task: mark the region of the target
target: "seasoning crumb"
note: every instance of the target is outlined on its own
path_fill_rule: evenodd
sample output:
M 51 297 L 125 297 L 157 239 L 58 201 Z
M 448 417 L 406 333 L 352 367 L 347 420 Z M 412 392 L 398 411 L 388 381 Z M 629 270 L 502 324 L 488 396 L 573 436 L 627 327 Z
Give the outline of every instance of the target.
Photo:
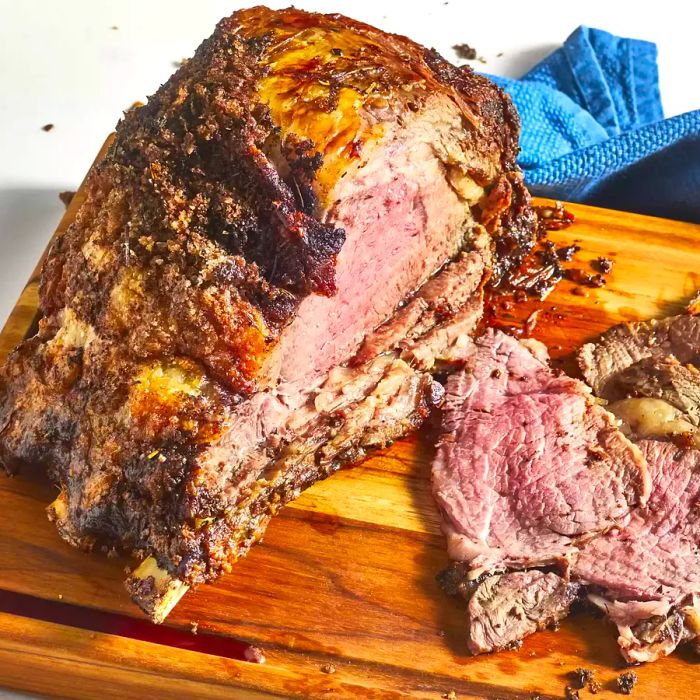
M 504 56 L 504 52 L 498 52 L 500 53 L 496 54 L 496 57 L 499 58 Z
M 115 31 L 119 29 L 117 25 L 113 25 L 109 28 L 114 31 Z
M 190 628 L 191 632 L 193 635 L 197 635 L 198 631 L 198 622 L 190 622 Z
M 566 686 L 565 691 L 565 696 L 566 700 L 580 700 L 580 695 L 578 690 L 570 686 Z
M 457 44 L 452 47 L 458 57 L 465 60 L 473 61 L 475 60 L 486 65 L 487 62 L 485 58 L 477 53 L 476 49 L 468 44 L 463 43 L 461 44 Z
M 593 670 L 579 667 L 572 674 L 576 684 L 577 688 L 584 688 L 586 685 L 588 683 L 594 679 L 595 674 Z
M 465 43 L 457 44 L 452 47 L 458 57 L 459 58 L 467 60 L 473 60 L 477 59 L 477 50 L 473 47 Z
M 49 132 L 54 129 L 54 124 L 52 123 L 47 123 L 41 127 L 42 130 L 46 132 Z
M 630 671 L 621 674 L 617 679 L 617 687 L 622 694 L 630 695 L 634 687 L 638 681 L 638 677 L 636 673 L 632 671 Z
M 320 667 L 321 672 L 327 674 L 332 674 L 336 672 L 336 667 L 331 663 L 326 663 Z
M 603 274 L 608 274 L 611 272 L 613 265 L 613 261 L 610 259 L 603 256 L 599 256 L 592 264 L 595 269 Z
M 591 680 L 588 684 L 588 688 L 591 694 L 596 694 L 602 690 L 602 685 L 599 681 Z
M 58 594 L 58 599 L 61 600 L 63 599 L 63 595 L 62 594 Z
M 262 664 L 266 662 L 266 659 L 263 652 L 260 648 L 254 646 L 250 646 L 245 649 L 244 654 L 244 659 L 249 662 L 258 663 Z
M 594 288 L 599 288 L 605 286 L 606 282 L 605 277 L 601 274 L 589 274 L 580 269 L 572 268 L 564 270 L 564 277 L 569 280 L 577 284 Z
M 445 700 L 457 700 L 457 696 L 456 691 L 452 690 L 447 693 L 443 693 L 441 697 Z
M 64 191 L 60 192 L 58 196 L 60 200 L 64 205 L 67 208 L 70 204 L 72 200 L 76 193 L 75 191 Z

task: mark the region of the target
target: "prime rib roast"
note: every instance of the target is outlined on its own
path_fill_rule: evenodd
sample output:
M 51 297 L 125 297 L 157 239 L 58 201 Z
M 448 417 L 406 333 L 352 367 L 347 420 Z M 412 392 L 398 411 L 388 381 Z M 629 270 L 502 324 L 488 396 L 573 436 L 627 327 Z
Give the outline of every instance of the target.
M 133 598 L 155 622 L 161 620 L 189 586 L 215 579 L 260 538 L 271 516 L 309 485 L 418 426 L 444 393 L 430 372 L 463 343 L 481 315 L 481 290 L 489 274 L 496 283 L 532 243 L 534 219 L 516 162 L 520 122 L 509 98 L 486 78 L 450 64 L 434 51 L 344 17 L 256 7 L 225 18 L 191 58 L 142 106 L 126 112 L 106 157 L 90 172 L 76 220 L 52 245 L 42 273 L 39 332 L 21 344 L 7 360 L 0 382 L 0 456 L 9 471 L 26 462 L 43 462 L 61 492 L 48 511 L 66 542 L 87 549 L 120 550 L 143 561 L 126 582 Z M 575 502 L 559 523 L 522 524 L 523 541 L 536 545 L 544 530 L 559 558 L 582 532 L 603 527 L 643 496 L 642 473 L 635 451 L 609 427 L 603 411 L 580 399 L 591 416 L 589 431 L 607 431 L 618 454 L 602 462 L 600 486 L 614 486 L 613 495 L 596 497 L 592 523 Z M 515 554 L 498 536 L 489 549 L 510 562 Z

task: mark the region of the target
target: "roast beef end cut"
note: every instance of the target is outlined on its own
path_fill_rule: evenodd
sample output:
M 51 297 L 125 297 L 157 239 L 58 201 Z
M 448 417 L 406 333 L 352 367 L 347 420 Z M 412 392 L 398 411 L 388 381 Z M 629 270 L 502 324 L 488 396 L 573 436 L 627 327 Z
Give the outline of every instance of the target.
M 571 607 L 578 596 L 580 588 L 579 584 L 567 582 L 555 573 L 536 570 L 527 570 L 489 576 L 473 592 L 468 604 L 469 632 L 469 647 L 473 654 L 487 653 L 514 647 L 528 635 L 557 624 L 568 615 Z
M 650 661 L 671 653 L 681 643 L 697 639 L 700 633 L 698 544 L 700 540 L 700 519 L 697 512 L 700 499 L 700 434 L 698 429 L 700 380 L 697 364 L 700 357 L 700 334 L 697 316 L 691 312 L 683 315 L 614 327 L 595 342 L 582 347 L 579 357 L 582 368 L 601 395 L 610 400 L 608 407 L 620 419 L 622 429 L 638 443 L 647 461 L 652 483 L 650 496 L 646 506 L 635 509 L 622 530 L 612 530 L 589 543 L 577 558 L 571 575 L 589 587 L 591 598 L 618 627 L 618 643 L 623 656 L 631 663 Z
M 637 387 L 643 393 L 645 388 L 636 386 L 641 381 L 657 383 L 657 393 L 674 380 L 673 369 L 661 366 L 658 370 L 653 368 L 654 361 L 662 361 L 672 357 L 682 365 L 692 364 L 696 367 L 700 366 L 700 316 L 691 312 L 663 319 L 622 324 L 614 327 L 605 333 L 594 343 L 586 343 L 579 352 L 578 360 L 585 379 L 598 397 L 614 400 L 635 394 Z M 646 370 L 634 371 L 634 364 L 647 360 Z

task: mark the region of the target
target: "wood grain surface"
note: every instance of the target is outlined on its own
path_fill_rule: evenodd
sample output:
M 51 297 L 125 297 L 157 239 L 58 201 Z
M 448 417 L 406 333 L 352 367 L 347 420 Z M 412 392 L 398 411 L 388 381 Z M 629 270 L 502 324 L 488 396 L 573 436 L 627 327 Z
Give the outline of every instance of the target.
M 411 696 L 437 699 L 454 691 L 458 698 L 562 698 L 575 667 L 593 668 L 604 687 L 598 698 L 622 697 L 615 691 L 615 679 L 624 669 L 616 648 L 614 630 L 602 620 L 583 614 L 573 615 L 558 632 L 542 632 L 527 639 L 521 650 L 473 658 L 466 649 L 464 603 L 444 596 L 434 578 L 448 561 L 428 483 L 435 426 L 430 424 L 421 432 L 311 488 L 272 522 L 262 544 L 216 584 L 188 593 L 168 619 L 167 625 L 187 631 L 196 621 L 199 634 L 239 639 L 264 649 L 266 664 L 253 664 L 213 654 L 135 639 L 127 633 L 110 634 L 86 630 L 80 616 L 59 625 L 10 608 L 0 613 L 0 685 L 61 697 L 94 698 L 193 698 L 297 696 L 338 698 Z M 559 243 L 576 243 L 582 247 L 573 265 L 589 270 L 589 261 L 602 255 L 615 261 L 606 288 L 574 293 L 574 284 L 564 281 L 542 304 L 517 305 L 509 322 L 519 322 L 540 308 L 533 335 L 548 343 L 553 356 L 565 359 L 572 349 L 618 321 L 663 316 L 680 309 L 700 285 L 700 226 L 572 205 L 577 224 L 550 236 Z M 125 560 L 84 554 L 62 543 L 44 512 L 56 491 L 38 470 L 30 469 L 14 478 L 0 477 L 0 509 L 4 515 L 0 546 L 0 589 L 66 604 L 138 618 L 123 587 Z M 671 657 L 636 670 L 640 680 L 632 696 L 638 700 L 697 697 L 693 687 L 700 678 L 700 670 L 691 652 L 682 650 Z M 28 332 L 36 316 L 38 268 L 0 335 L 0 357 L 4 357 Z M 82 200 L 78 192 L 57 230 L 68 227 Z

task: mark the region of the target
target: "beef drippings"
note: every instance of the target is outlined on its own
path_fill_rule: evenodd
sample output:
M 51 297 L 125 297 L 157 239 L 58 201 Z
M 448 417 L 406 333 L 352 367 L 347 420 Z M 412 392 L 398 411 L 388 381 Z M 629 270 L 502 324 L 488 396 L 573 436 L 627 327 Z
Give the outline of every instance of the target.
M 544 299 L 564 276 L 564 270 L 560 263 L 571 261 L 580 247 L 574 245 L 558 247 L 548 239 L 548 231 L 566 229 L 575 222 L 575 216 L 564 208 L 562 202 L 557 202 L 553 205 L 533 206 L 537 218 L 536 233 L 536 242 L 533 248 L 518 266 L 509 271 L 500 283 L 499 288 L 507 292 Z

